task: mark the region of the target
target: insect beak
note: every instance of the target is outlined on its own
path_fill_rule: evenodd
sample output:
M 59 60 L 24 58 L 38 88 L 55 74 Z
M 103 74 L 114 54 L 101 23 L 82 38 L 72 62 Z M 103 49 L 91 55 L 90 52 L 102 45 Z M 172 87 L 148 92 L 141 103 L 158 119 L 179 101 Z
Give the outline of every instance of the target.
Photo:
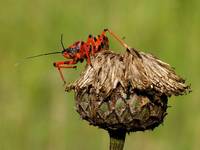
M 67 49 L 66 49 L 62 51 L 62 55 L 66 58 L 70 58 L 69 53 L 68 54 Z

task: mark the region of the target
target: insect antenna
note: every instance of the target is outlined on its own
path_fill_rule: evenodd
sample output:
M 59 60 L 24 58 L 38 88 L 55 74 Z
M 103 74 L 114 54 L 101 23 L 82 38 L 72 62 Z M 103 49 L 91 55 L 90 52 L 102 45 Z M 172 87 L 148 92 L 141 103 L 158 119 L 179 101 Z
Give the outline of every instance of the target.
M 42 56 L 55 54 L 62 53 L 61 51 L 57 51 L 55 52 L 45 53 L 37 55 L 27 57 L 24 59 L 31 59 L 37 57 L 41 57 Z
M 23 58 L 25 59 L 23 60 L 18 62 L 14 65 L 17 66 L 22 63 L 27 62 L 25 60 L 28 59 L 30 59 L 43 56 L 49 55 L 62 53 L 62 51 L 55 51 L 57 52 L 52 52 L 40 54 L 27 57 Z M 63 50 L 65 50 L 63 42 L 63 34 L 61 34 L 61 41 L 60 39 Z
M 63 52 L 58 51 L 57 52 L 53 52 L 41 54 L 32 56 L 26 57 L 22 60 L 17 62 L 16 64 L 15 62 L 15 66 L 17 66 L 23 63 L 27 62 L 27 59 L 30 59 L 43 56 L 48 55 L 56 54 L 61 53 Z
M 61 34 L 61 40 L 60 40 L 63 50 L 65 50 L 65 48 L 63 42 L 63 34 Z

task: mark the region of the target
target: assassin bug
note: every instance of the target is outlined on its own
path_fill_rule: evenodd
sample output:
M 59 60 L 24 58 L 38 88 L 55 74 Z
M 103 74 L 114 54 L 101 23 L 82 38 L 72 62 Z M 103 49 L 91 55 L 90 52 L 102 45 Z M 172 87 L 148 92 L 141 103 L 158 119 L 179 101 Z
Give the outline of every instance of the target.
M 110 30 L 108 29 L 104 29 L 102 33 L 100 35 L 96 36 L 89 35 L 87 40 L 86 42 L 82 41 L 78 41 L 71 45 L 67 48 L 64 47 L 63 41 L 63 37 L 61 34 L 61 43 L 63 50 L 59 52 L 54 52 L 28 57 L 27 58 L 39 57 L 40 56 L 53 54 L 62 53 L 63 57 L 64 57 L 67 59 L 71 59 L 71 60 L 55 62 L 53 63 L 54 67 L 56 67 L 57 68 L 64 83 L 64 86 L 66 83 L 63 74 L 61 70 L 63 68 L 76 68 L 75 64 L 76 64 L 79 62 L 83 62 L 85 58 L 87 60 L 87 64 L 92 66 L 90 59 L 90 56 L 93 55 L 98 52 L 104 50 L 108 50 L 109 48 L 109 41 L 107 35 L 106 37 L 106 32 L 110 33 L 114 38 L 120 42 L 122 46 L 128 49 L 129 49 L 128 45 L 124 43 L 122 39 L 121 39 Z

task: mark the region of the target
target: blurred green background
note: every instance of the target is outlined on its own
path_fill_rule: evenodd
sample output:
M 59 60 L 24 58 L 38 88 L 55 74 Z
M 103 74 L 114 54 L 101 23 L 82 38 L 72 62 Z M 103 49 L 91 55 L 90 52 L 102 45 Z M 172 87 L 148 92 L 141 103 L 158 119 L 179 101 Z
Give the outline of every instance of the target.
M 64 60 L 62 56 L 54 55 L 33 59 L 17 66 L 13 65 L 27 56 L 48 52 L 61 49 L 60 40 L 61 33 L 64 33 L 64 42 L 66 46 L 80 39 L 85 40 L 87 39 L 88 34 L 99 34 L 105 28 L 109 28 L 122 37 L 126 36 L 125 40 L 129 45 L 146 52 L 150 52 L 175 67 L 177 73 L 187 79 L 187 83 L 191 83 L 193 92 L 186 96 L 174 97 L 170 98 L 168 113 L 163 126 L 161 125 L 152 132 L 150 131 L 133 133 L 127 136 L 125 150 L 135 149 L 140 150 L 199 150 L 200 128 L 200 82 L 199 78 L 200 74 L 200 61 L 199 57 L 200 53 L 200 0 L 168 0 L 164 1 L 156 0 L 125 0 L 127 1 L 105 0 L 96 1 L 92 0 L 76 0 L 72 1 L 66 0 L 0 0 L 0 93 L 0 150 L 94 150 L 99 150 L 108 149 L 109 141 L 108 135 L 104 130 L 89 126 L 87 122 L 81 120 L 75 109 L 73 93 L 65 93 L 62 84 L 63 84 L 57 71 L 53 66 L 52 62 L 60 60 Z M 84 67 L 84 64 L 79 64 L 79 69 L 75 70 L 65 70 L 65 77 L 68 82 L 72 82 L 78 78 L 81 71 Z M 124 50 L 119 43 L 110 37 L 111 43 L 111 49 L 119 49 L 115 52 L 123 52 Z

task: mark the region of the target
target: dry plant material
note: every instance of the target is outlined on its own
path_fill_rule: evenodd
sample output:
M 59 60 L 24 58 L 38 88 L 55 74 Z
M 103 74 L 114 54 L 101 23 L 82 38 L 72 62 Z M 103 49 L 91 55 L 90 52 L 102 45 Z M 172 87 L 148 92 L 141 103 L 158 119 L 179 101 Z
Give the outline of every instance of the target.
M 88 65 L 80 78 L 68 87 L 67 90 L 72 89 L 75 91 L 76 109 L 82 118 L 88 121 L 92 125 L 105 129 L 112 133 L 112 131 L 122 132 L 143 131 L 149 129 L 153 129 L 163 122 L 164 117 L 167 115 L 167 107 L 168 97 L 174 95 L 176 96 L 186 94 L 191 88 L 185 84 L 185 80 L 178 76 L 170 65 L 149 54 L 132 49 L 128 49 L 124 54 L 119 54 L 109 51 L 103 51 L 98 53 L 93 57 L 91 59 L 92 66 Z

